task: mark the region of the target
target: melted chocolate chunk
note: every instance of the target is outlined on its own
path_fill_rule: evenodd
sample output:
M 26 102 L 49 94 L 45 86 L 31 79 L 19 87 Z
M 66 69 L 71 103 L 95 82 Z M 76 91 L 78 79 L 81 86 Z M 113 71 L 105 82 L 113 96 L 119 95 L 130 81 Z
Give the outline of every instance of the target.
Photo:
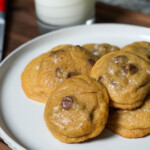
M 61 101 L 61 105 L 64 109 L 69 110 L 72 106 L 73 102 L 73 98 L 69 96 L 65 96 L 67 97 L 63 97 Z
M 148 59 L 150 59 L 150 56 L 147 56 Z
M 92 67 L 93 65 L 94 67 L 95 61 L 94 59 L 88 59 L 88 61 Z
M 132 72 L 136 70 L 138 68 L 136 66 L 132 64 L 127 64 L 129 65 L 123 66 L 123 70 L 126 75 L 127 73 L 132 71 Z
M 79 45 L 77 45 L 75 46 L 81 48 L 81 46 Z
M 67 79 L 73 77 L 73 76 L 77 76 L 79 74 L 76 72 L 69 72 L 67 75 L 66 79 L 67 77 Z
M 56 55 L 56 54 L 60 52 L 62 52 L 66 51 L 61 49 L 56 51 L 51 51 L 49 55 L 50 56 Z
M 102 76 L 99 76 L 98 78 L 98 82 L 100 82 L 101 84 Z

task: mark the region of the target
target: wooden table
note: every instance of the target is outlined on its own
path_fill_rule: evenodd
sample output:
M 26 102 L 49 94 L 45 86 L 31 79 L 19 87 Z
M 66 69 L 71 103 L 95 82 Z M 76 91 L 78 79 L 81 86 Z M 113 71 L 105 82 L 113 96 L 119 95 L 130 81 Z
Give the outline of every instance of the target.
M 34 4 L 34 0 L 9 0 L 7 4 L 7 8 L 6 23 L 7 21 L 5 38 L 4 49 L 4 53 L 3 58 L 5 57 L 16 48 L 22 44 L 39 35 L 40 35 L 37 25 L 36 20 L 35 9 Z M 150 27 L 150 15 L 148 15 L 141 13 L 124 9 L 117 7 L 112 6 L 97 2 L 96 7 L 96 23 L 125 23 L 139 25 Z M 10 150 L 10 148 L 4 143 L 2 139 L 0 139 L 0 150 Z

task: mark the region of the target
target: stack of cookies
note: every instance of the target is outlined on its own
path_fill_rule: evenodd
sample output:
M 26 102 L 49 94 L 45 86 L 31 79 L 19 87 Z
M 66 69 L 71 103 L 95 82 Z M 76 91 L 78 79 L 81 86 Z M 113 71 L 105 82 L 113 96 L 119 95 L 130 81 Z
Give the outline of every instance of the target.
M 99 135 L 106 125 L 109 129 L 122 136 L 130 138 L 142 137 L 150 133 L 150 121 L 149 117 L 150 113 L 150 99 L 148 96 L 150 88 L 150 43 L 146 42 L 136 42 L 121 49 L 116 46 L 108 44 L 87 44 L 82 46 L 64 45 L 60 45 L 32 60 L 26 67 L 23 72 L 21 77 L 22 83 L 22 87 L 28 98 L 40 102 L 46 103 L 44 117 L 47 127 L 54 136 L 62 142 L 71 143 L 81 142 Z
M 109 73 L 110 77 L 111 76 L 109 80 L 113 83 L 112 81 L 115 80 L 115 83 L 113 86 L 106 81 L 101 80 L 107 88 L 110 96 L 110 106 L 111 106 L 117 109 L 110 109 L 109 117 L 107 125 L 108 128 L 121 136 L 128 138 L 136 138 L 145 136 L 150 133 L 150 99 L 149 95 L 150 89 L 150 43 L 146 42 L 135 42 L 135 43 L 128 45 L 121 49 L 120 53 L 113 54 L 114 63 L 111 64 L 119 70 L 117 72 L 114 68 L 114 73 Z M 108 80 L 108 74 L 104 73 L 102 73 Z M 108 55 L 103 59 L 107 59 L 111 54 Z M 93 72 L 92 76 L 96 77 Z M 98 63 L 103 63 L 102 61 Z M 108 71 L 110 69 L 107 67 Z

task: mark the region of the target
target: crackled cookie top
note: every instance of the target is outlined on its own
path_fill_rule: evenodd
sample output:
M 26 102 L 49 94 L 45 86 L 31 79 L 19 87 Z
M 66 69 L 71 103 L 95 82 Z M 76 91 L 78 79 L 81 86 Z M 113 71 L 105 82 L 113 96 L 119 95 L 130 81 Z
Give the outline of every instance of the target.
M 96 62 L 96 63 L 92 69 L 91 73 L 91 77 L 95 78 L 97 80 L 105 85 L 107 89 L 111 99 L 110 104 L 113 108 L 114 107 L 125 109 L 132 109 L 137 107 L 141 105 L 142 104 L 144 99 L 149 92 L 150 88 L 150 67 L 149 63 L 148 63 L 139 57 L 129 52 L 120 51 L 118 52 L 113 52 L 108 54 L 104 56 Z
M 106 90 L 104 86 L 95 80 L 87 76 L 82 75 L 80 76 L 76 76 L 64 81 L 54 90 L 49 100 L 47 101 L 44 114 L 45 121 L 49 129 L 56 138 L 63 142 L 72 143 L 84 141 L 90 138 L 97 136 L 103 129 L 107 120 L 108 114 L 108 95 Z
M 150 42 L 146 42 L 142 41 L 144 42 L 135 42 L 126 46 L 121 49 L 121 51 L 128 51 L 134 53 L 134 54 L 139 56 L 143 58 L 150 63 Z
M 150 133 L 150 97 L 149 97 L 145 100 L 144 104 L 140 107 L 134 110 L 118 110 L 118 109 L 110 111 L 110 113 L 108 121 L 108 127 L 115 132 L 120 135 L 125 137 L 132 138 L 141 137 L 146 135 Z
M 98 57 L 99 58 L 106 54 L 110 52 L 117 51 L 121 50 L 120 49 L 119 47 L 105 43 L 101 44 L 86 44 L 82 46 L 85 48 L 94 55 Z
M 70 46 L 49 52 L 49 55 L 46 56 L 41 63 L 38 76 L 39 82 L 39 83 L 44 90 L 45 93 L 50 94 L 53 89 L 63 81 L 66 79 L 70 78 L 70 77 L 82 74 L 86 75 L 90 75 L 91 68 L 92 68 L 95 63 L 96 59 L 89 53 L 79 46 Z

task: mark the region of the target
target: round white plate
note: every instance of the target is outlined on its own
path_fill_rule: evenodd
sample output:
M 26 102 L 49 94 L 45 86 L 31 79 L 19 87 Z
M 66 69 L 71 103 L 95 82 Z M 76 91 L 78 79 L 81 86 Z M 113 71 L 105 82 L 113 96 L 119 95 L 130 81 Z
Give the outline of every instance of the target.
M 45 123 L 43 119 L 44 104 L 33 101 L 27 98 L 21 87 L 21 82 L 20 77 L 22 72 L 25 67 L 32 59 L 56 46 L 60 44 L 74 44 L 76 45 L 88 43 L 108 43 L 116 45 L 120 47 L 133 42 L 138 41 L 150 41 L 150 29 L 142 27 L 136 26 L 127 25 L 119 24 L 96 24 L 98 25 L 84 26 L 80 26 L 68 28 L 49 33 L 41 36 L 30 41 L 23 45 L 18 48 L 12 53 L 1 63 L 0 68 L 0 135 L 11 148 L 18 150 L 26 149 L 35 150 L 99 150 L 114 150 L 118 149 L 125 150 L 134 150 L 149 149 L 150 145 L 150 136 L 142 138 L 136 139 L 126 139 L 121 137 L 106 129 L 97 138 L 83 143 L 75 144 L 68 144 L 62 143 L 53 137 L 47 128 Z

